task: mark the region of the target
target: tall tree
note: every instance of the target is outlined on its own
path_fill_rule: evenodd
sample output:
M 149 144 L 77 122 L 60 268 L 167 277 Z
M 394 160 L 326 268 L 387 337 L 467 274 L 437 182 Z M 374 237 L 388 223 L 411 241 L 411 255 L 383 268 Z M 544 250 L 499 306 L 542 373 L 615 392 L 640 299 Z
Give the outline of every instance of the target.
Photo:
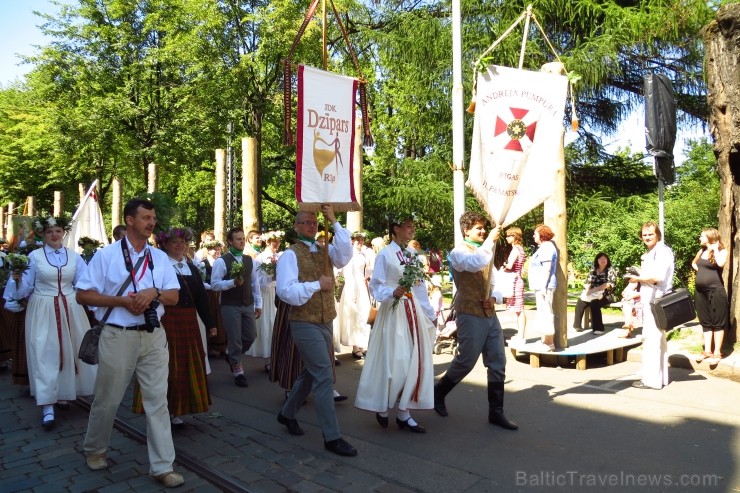
M 722 7 L 718 12 L 716 18 L 704 32 L 704 41 L 707 48 L 705 64 L 709 88 L 710 124 L 714 141 L 714 151 L 717 158 L 721 187 L 721 204 L 719 212 L 719 229 L 722 241 L 729 249 L 729 260 L 724 273 L 730 304 L 730 323 L 733 328 L 731 342 L 737 341 L 738 320 L 740 316 L 740 293 L 736 287 L 740 262 L 740 188 L 740 99 L 740 88 L 738 84 L 740 77 L 740 66 L 736 63 L 740 56 L 740 4 L 735 3 Z

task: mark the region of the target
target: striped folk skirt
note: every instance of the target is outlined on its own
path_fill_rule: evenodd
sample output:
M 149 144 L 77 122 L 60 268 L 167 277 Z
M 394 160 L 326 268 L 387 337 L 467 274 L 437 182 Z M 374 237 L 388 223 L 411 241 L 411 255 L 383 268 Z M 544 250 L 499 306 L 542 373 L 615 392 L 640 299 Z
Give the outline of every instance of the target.
M 2 309 L 3 326 L 1 329 L 7 334 L 10 345 L 10 357 L 12 360 L 12 379 L 14 384 L 18 385 L 25 386 L 30 384 L 29 377 L 25 338 L 25 324 L 26 310 L 17 313 Z
M 195 307 L 167 306 L 161 323 L 165 329 L 170 353 L 168 385 L 168 407 L 171 415 L 177 416 L 207 412 L 211 402 L 205 370 L 205 356 Z M 132 411 L 140 414 L 144 413 L 140 390 L 136 381 L 134 391 L 134 399 Z
M 290 305 L 276 297 L 276 314 L 273 326 L 271 356 L 270 381 L 279 383 L 282 389 L 289 391 L 303 369 L 303 363 L 299 352 L 293 341 L 290 326 Z M 332 369 L 334 372 L 334 354 L 330 352 L 330 358 L 332 362 Z M 336 374 L 333 379 L 336 380 Z

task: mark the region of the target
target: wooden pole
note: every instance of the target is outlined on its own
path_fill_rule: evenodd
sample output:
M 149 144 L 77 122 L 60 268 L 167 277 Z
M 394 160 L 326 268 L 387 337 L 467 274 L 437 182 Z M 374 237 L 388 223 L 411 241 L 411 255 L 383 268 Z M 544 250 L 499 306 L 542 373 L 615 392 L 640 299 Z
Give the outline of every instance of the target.
M 156 163 L 151 162 L 148 166 L 148 172 L 147 193 L 152 194 L 157 192 L 158 184 L 158 169 Z
M 5 206 L 0 206 L 0 237 L 1 237 L 7 241 L 8 239 L 7 235 L 6 216 L 6 210 Z
M 568 262 L 567 245 L 567 225 L 565 181 L 564 134 L 563 130 L 557 158 L 553 189 L 553 194 L 544 202 L 544 223 L 550 227 L 555 235 L 553 241 L 558 249 L 558 265 L 556 271 L 556 281 L 557 285 L 554 293 L 553 302 L 555 333 L 554 340 L 557 348 L 568 348 L 567 327 L 567 266 Z M 540 68 L 542 72 L 564 75 L 565 71 L 563 64 L 559 63 L 547 63 Z
M 63 211 L 63 191 L 54 191 L 53 216 L 59 216 Z
M 259 172 L 257 158 L 257 139 L 253 137 L 243 137 L 241 141 L 242 149 L 242 205 L 243 227 L 246 232 L 255 229 L 259 230 L 259 196 L 260 192 L 259 181 Z
M 558 249 L 558 265 L 556 271 L 556 279 L 557 285 L 554 293 L 553 304 L 555 332 L 555 343 L 558 348 L 568 347 L 567 328 L 567 265 L 568 261 L 567 246 L 567 223 L 565 185 L 565 174 L 564 151 L 563 144 L 559 149 L 555 179 L 552 196 L 544 202 L 544 223 L 550 227 L 554 233 L 553 241 Z
M 114 177 L 112 183 L 112 192 L 111 215 L 111 227 L 114 228 L 119 225 L 123 224 L 121 215 L 122 201 L 122 181 L 120 177 Z
M 226 172 L 225 168 L 226 158 L 226 154 L 224 149 L 216 149 L 215 153 L 216 163 L 216 178 L 214 204 L 214 237 L 225 244 L 226 239 L 225 222 L 226 178 Z
M 13 237 L 13 217 L 16 212 L 16 206 L 15 202 L 11 202 L 8 204 L 7 215 L 6 239 L 11 242 L 11 237 Z M 20 241 L 19 239 L 14 239 L 12 244 L 8 244 L 11 250 L 15 250 Z
M 31 216 L 32 217 L 36 216 L 36 203 L 35 196 L 27 196 L 25 209 L 24 210 L 25 215 Z
M 362 146 L 363 136 L 362 120 L 359 117 L 356 121 L 356 128 L 354 146 L 353 180 L 355 185 L 355 195 L 360 206 L 363 206 L 362 189 L 362 180 L 363 150 Z M 362 210 L 359 211 L 351 211 L 347 213 L 346 227 L 350 232 L 363 231 L 363 217 Z

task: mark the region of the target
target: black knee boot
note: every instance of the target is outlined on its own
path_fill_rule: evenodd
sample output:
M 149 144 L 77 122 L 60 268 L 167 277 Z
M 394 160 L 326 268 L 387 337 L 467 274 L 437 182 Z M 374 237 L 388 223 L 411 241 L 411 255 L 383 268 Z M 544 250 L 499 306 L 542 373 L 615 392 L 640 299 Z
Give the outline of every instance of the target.
M 447 417 L 448 414 L 445 403 L 445 397 L 452 389 L 456 384 L 445 375 L 434 385 L 434 409 L 440 416 Z
M 489 412 L 489 423 L 511 430 L 517 430 L 519 425 L 507 419 L 503 412 L 504 392 L 504 382 L 492 382 L 488 381 L 488 388 Z M 436 408 L 436 398 L 435 400 L 435 410 Z

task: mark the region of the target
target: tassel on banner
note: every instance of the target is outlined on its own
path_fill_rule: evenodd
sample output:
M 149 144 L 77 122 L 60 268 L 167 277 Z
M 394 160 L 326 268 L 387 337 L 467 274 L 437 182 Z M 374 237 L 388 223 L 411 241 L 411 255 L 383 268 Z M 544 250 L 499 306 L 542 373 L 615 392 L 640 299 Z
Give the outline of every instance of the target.
M 476 106 L 475 97 L 473 97 L 469 105 L 466 110 L 466 112 L 470 114 L 474 114 L 475 112 Z
M 283 145 L 288 146 L 293 146 L 294 144 L 291 126 L 292 120 L 292 97 L 291 74 L 291 66 L 289 58 L 288 59 L 283 60 L 283 92 L 284 114 Z
M 364 137 L 363 135 L 363 146 L 370 147 L 374 145 L 374 140 L 371 135 L 367 102 L 366 86 L 367 82 L 366 80 L 360 80 L 359 88 L 360 104 L 362 115 Z

